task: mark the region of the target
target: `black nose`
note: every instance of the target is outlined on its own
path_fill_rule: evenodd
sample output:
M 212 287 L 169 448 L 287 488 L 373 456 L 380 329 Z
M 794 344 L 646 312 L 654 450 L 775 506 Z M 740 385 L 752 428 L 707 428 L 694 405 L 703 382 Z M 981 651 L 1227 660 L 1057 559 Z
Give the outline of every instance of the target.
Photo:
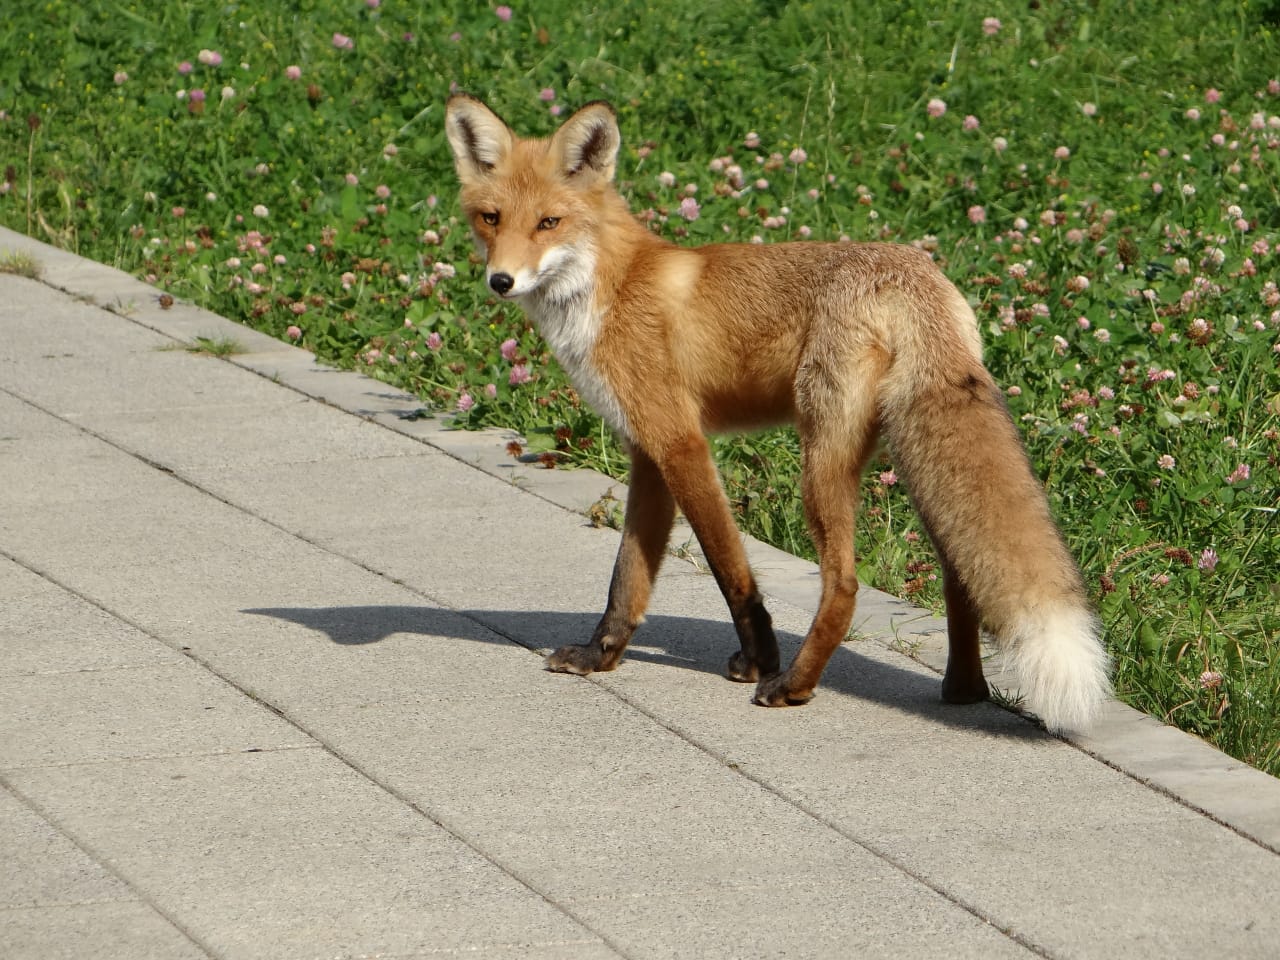
M 504 273 L 495 273 L 489 277 L 489 285 L 493 291 L 501 295 L 505 295 L 514 287 L 514 279 L 510 274 Z

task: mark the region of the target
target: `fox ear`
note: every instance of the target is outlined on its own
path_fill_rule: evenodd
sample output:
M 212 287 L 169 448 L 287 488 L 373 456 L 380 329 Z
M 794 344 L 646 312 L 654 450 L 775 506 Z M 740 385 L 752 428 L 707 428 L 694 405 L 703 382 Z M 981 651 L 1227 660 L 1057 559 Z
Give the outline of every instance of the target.
M 472 179 L 486 177 L 510 151 L 514 141 L 514 135 L 506 123 L 480 100 L 467 94 L 459 93 L 451 96 L 446 104 L 445 117 L 446 134 L 452 150 L 459 179 Z
M 551 142 L 552 150 L 558 154 L 562 172 L 572 179 L 584 173 L 592 173 L 607 180 L 613 179 L 621 139 L 614 108 L 606 101 L 594 101 L 580 108 L 556 131 Z

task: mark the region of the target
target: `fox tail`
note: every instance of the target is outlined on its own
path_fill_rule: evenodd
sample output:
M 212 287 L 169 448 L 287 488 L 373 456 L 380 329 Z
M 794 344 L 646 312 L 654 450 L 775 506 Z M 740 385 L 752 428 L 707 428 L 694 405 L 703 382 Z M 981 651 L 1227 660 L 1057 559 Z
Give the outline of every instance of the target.
M 910 340 L 900 344 L 881 393 L 881 423 L 899 470 L 944 566 L 944 575 L 958 577 L 1017 678 L 1026 707 L 1039 716 L 1050 731 L 1085 728 L 1110 692 L 1110 662 L 1099 637 L 1099 624 L 1088 604 L 1082 577 L 1051 516 L 1044 490 L 1033 472 L 1002 393 L 982 363 L 972 311 L 956 291 L 950 291 L 934 310 L 901 326 Z

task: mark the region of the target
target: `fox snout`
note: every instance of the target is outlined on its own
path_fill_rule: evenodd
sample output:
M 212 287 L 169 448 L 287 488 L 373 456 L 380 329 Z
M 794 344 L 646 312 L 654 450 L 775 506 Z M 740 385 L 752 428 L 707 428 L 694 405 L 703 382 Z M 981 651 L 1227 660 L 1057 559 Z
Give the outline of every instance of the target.
M 495 272 L 488 277 L 488 284 L 493 291 L 501 296 L 506 296 L 514 286 L 515 280 L 511 274 L 504 272 Z

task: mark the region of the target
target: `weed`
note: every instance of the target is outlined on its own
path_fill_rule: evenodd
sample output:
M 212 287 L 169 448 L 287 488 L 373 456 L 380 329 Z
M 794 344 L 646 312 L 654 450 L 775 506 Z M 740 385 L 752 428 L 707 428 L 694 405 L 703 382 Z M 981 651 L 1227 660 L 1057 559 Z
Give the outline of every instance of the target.
M 41 274 L 41 267 L 38 261 L 31 255 L 23 252 L 13 251 L 0 255 L 0 273 L 20 276 L 32 279 L 39 279 Z
M 222 336 L 216 337 L 197 336 L 193 342 L 185 345 L 187 352 L 207 355 L 219 358 L 224 358 L 246 352 L 245 347 L 234 338 Z
M 1003 689 L 993 685 L 989 685 L 991 701 L 1004 708 L 1016 712 L 1022 712 L 1023 698 L 1017 691 Z
M 611 488 L 587 509 L 587 518 L 592 527 L 608 527 L 614 529 L 621 529 L 623 520 L 623 504 L 613 493 Z

